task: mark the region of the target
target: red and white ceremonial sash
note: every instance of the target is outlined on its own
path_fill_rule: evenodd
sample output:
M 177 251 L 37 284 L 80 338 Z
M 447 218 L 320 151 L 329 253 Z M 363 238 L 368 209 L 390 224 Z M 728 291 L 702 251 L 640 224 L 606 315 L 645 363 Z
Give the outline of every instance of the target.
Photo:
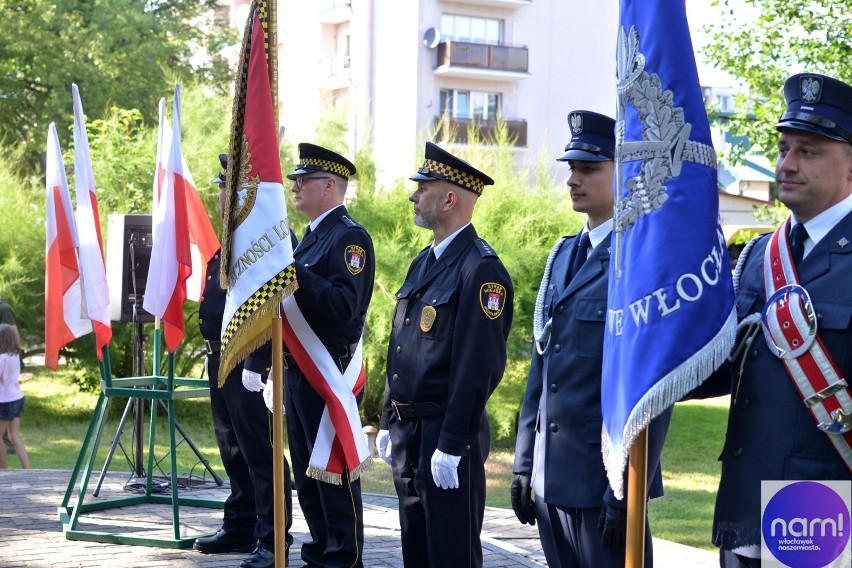
M 366 374 L 362 357 L 363 338 L 359 339 L 358 345 L 346 370 L 342 373 L 337 364 L 305 319 L 293 295 L 282 301 L 283 314 L 282 321 L 283 337 L 289 351 L 311 386 L 326 403 L 310 459 L 307 476 L 336 485 L 341 485 L 343 471 L 348 470 L 350 480 L 355 480 L 371 465 L 372 459 L 363 432 L 356 397 L 363 389 L 366 381 Z
M 767 300 L 762 316 L 764 334 L 770 348 L 782 361 L 819 428 L 824 432 L 850 471 L 852 466 L 852 397 L 846 381 L 817 332 L 817 319 L 807 291 L 799 285 L 798 276 L 792 259 L 788 238 L 790 218 L 772 234 L 764 256 L 764 278 Z

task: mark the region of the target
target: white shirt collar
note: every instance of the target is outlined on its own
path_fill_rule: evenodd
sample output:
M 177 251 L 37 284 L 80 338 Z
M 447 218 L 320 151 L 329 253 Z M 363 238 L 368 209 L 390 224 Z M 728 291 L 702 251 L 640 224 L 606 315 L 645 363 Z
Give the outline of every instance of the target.
M 584 227 L 583 232 L 588 232 L 590 240 L 590 248 L 593 249 L 605 239 L 612 230 L 613 224 L 613 219 L 611 218 L 590 231 L 588 228 L 588 222 Z
M 468 226 L 472 223 L 467 223 L 462 227 L 445 238 L 441 243 L 437 245 L 433 242 L 431 248 L 435 255 L 436 259 L 440 257 L 450 244 L 455 237 Z
M 337 206 L 333 207 L 320 215 L 313 221 L 308 225 L 313 233 L 316 229 L 323 219 L 329 215 L 333 211 L 338 208 L 343 206 L 342 204 Z
M 852 194 L 840 202 L 822 212 L 804 224 L 808 237 L 805 241 L 804 257 L 806 256 L 835 226 L 852 211 Z M 791 214 L 791 220 L 793 224 L 797 223 L 795 216 Z

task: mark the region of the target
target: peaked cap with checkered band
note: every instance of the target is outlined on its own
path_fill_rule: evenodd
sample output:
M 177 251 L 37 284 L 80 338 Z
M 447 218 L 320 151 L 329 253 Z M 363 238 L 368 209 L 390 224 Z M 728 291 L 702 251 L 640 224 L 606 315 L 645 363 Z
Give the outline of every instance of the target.
M 481 195 L 485 185 L 494 185 L 494 180 L 465 161 L 454 156 L 431 142 L 426 142 L 425 161 L 419 170 L 410 179 L 416 181 L 436 181 L 441 180 L 449 182 L 474 192 L 478 195 Z
M 291 180 L 314 172 L 327 172 L 346 179 L 356 174 L 356 168 L 349 160 L 337 153 L 317 145 L 306 143 L 301 143 L 298 145 L 300 161 L 293 172 L 286 177 Z
M 791 77 L 786 81 L 784 89 L 785 97 L 788 107 L 776 125 L 776 130 L 789 129 L 802 130 L 818 134 L 834 140 L 852 143 L 852 86 L 829 76 L 812 73 L 801 73 Z

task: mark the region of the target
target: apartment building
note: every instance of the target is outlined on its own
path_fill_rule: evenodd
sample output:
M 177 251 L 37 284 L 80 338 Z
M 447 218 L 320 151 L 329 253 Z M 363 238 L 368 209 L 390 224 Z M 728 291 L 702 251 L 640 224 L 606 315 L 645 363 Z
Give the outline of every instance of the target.
M 570 138 L 566 117 L 571 109 L 582 108 L 612 114 L 615 103 L 614 81 L 617 1 L 594 3 L 571 0 L 323 0 L 308 2 L 279 2 L 279 78 L 280 120 L 290 140 L 311 140 L 324 114 L 331 113 L 347 122 L 346 139 L 350 154 L 369 142 L 381 179 L 390 180 L 408 176 L 421 159 L 424 140 L 442 141 L 433 134 L 442 119 L 458 130 L 457 143 L 466 144 L 467 126 L 475 123 L 486 146 L 498 115 L 505 119 L 515 140 L 516 159 L 533 163 L 540 158 L 551 163 L 554 177 L 564 176 L 564 169 L 552 161 Z

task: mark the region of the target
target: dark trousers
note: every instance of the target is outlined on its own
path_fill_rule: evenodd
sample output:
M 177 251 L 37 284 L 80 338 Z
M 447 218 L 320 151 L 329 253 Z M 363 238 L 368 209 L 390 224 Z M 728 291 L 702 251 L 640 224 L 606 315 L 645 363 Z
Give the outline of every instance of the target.
M 761 564 L 761 560 L 758 558 L 752 558 L 736 554 L 729 550 L 720 549 L 720 567 L 725 568 L 760 568 Z
M 219 365 L 219 354 L 208 355 L 208 375 L 210 382 L 210 397 L 214 431 L 224 468 L 230 482 L 231 492 L 225 503 L 222 528 L 228 533 L 247 540 L 255 538 L 260 546 L 274 551 L 274 492 L 271 437 L 271 416 L 265 406 L 261 393 L 247 391 L 242 385 L 241 378 L 243 366 L 239 365 L 231 372 L 222 388 L 218 388 L 217 381 Z M 293 539 L 289 531 L 292 524 L 292 503 L 289 465 L 285 459 L 285 464 L 286 542 L 288 550 Z
M 363 515 L 360 480 L 349 482 L 348 473 L 344 472 L 341 486 L 316 480 L 307 476 L 310 457 L 325 405 L 322 399 L 310 385 L 302 372 L 298 368 L 292 367 L 287 370 L 285 403 L 290 454 L 294 471 L 294 481 L 300 505 L 311 534 L 312 541 L 302 545 L 301 552 L 302 560 L 311 567 L 359 567 L 363 565 Z
M 444 416 L 438 416 L 400 421 L 392 417 L 389 425 L 392 447 L 394 483 L 398 495 L 403 557 L 406 568 L 428 567 L 439 568 L 466 567 L 482 567 L 483 557 L 480 536 L 483 521 L 485 501 L 485 481 L 484 462 L 479 441 L 475 442 L 469 454 L 461 458 L 458 468 L 459 488 L 445 490 L 435 485 L 431 471 L 431 458 L 436 448 Z
M 625 563 L 625 546 L 615 549 L 604 549 L 601 545 L 601 532 L 597 529 L 601 508 L 563 508 L 546 504 L 543 499 L 537 498 L 535 504 L 536 518 L 543 550 L 549 566 L 557 566 L 565 568 L 622 568 Z M 646 516 L 644 562 L 645 568 L 653 568 L 652 536 Z

